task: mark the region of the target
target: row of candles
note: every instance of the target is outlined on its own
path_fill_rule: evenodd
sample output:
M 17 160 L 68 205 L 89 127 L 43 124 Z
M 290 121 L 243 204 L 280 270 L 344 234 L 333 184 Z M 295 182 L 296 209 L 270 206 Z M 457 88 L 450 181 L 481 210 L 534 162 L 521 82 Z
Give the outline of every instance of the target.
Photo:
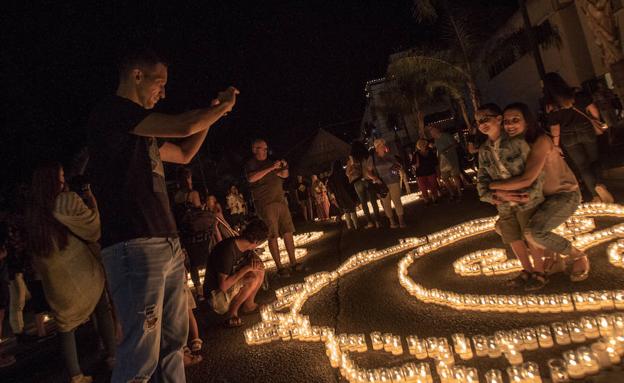
M 420 199 L 422 195 L 421 191 L 401 196 L 401 201 L 404 206 L 412 203 Z M 364 216 L 364 212 L 362 208 L 358 208 L 356 212 L 357 216 L 361 217 Z M 383 206 L 379 206 L 381 205 L 376 201 L 373 203 L 377 203 L 380 212 L 383 212 L 384 210 Z M 369 209 L 373 209 L 372 208 L 371 202 L 367 202 L 368 204 Z
M 399 281 L 406 287 L 407 268 L 414 260 L 447 244 L 492 230 L 494 226 L 495 217 L 471 221 L 427 236 L 402 239 L 398 245 L 381 250 L 364 251 L 351 257 L 334 271 L 311 274 L 302 283 L 284 287 L 276 292 L 277 300 L 261 310 L 262 321 L 244 331 L 247 344 L 260 344 L 277 340 L 324 341 L 331 366 L 340 367 L 342 375 L 351 381 L 366 382 L 432 382 L 431 371 L 428 362 L 408 363 L 400 367 L 367 370 L 359 368 L 349 357 L 350 352 L 365 352 L 368 348 L 363 334 L 342 334 L 335 336 L 333 328 L 312 326 L 308 317 L 300 314 L 303 304 L 314 294 L 343 275 L 386 257 L 411 248 L 417 247 L 399 262 Z M 597 341 L 590 348 L 601 369 L 599 353 L 603 348 L 612 364 L 616 363 L 615 349 L 620 357 L 624 354 L 624 315 L 617 313 L 552 324 L 552 332 L 548 326 L 497 333 L 490 337 L 473 336 L 474 351 L 468 339 L 460 333 L 453 336 L 454 347 L 452 352 L 445 338 L 438 338 L 435 370 L 445 383 L 464 381 L 479 382 L 478 374 L 471 368 L 455 365 L 454 350 L 462 361 L 476 356 L 506 357 L 512 366 L 505 371 L 512 382 L 540 382 L 539 371 L 534 363 L 523 361 L 522 351 L 540 347 L 547 348 L 557 344 L 581 343 L 593 339 Z M 434 289 L 426 296 L 433 302 L 452 302 L 456 305 L 481 305 L 487 307 L 483 311 L 511 311 L 508 307 L 501 310 L 501 305 L 520 307 L 520 311 L 561 312 L 624 308 L 624 291 L 605 291 L 543 296 L 466 296 L 462 302 L 459 295 Z M 587 215 L 624 216 L 624 207 L 593 202 L 581 206 L 567 228 L 571 232 L 582 232 L 574 226 Z M 395 355 L 404 353 L 402 339 L 397 335 L 372 333 L 371 344 Z M 584 244 L 590 246 L 620 234 L 622 229 L 616 226 L 595 236 L 583 238 Z M 568 367 L 575 368 L 570 355 L 564 354 L 563 365 L 568 377 L 580 376 L 578 370 L 570 372 Z M 502 372 L 492 369 L 485 374 L 486 381 L 493 383 L 502 382 Z M 416 354 L 418 338 L 412 336 L 407 338 L 408 350 L 420 359 Z M 586 360 L 585 348 L 575 351 L 578 361 Z M 428 358 L 427 344 L 433 352 L 434 340 L 426 338 L 424 345 Z M 584 375 L 596 370 L 594 366 L 587 367 L 582 362 Z M 548 311 L 541 311 L 538 306 L 548 306 Z M 289 311 L 283 313 L 278 311 L 289 307 Z M 555 359 L 551 372 L 558 363 Z M 420 286 L 421 293 L 426 290 Z

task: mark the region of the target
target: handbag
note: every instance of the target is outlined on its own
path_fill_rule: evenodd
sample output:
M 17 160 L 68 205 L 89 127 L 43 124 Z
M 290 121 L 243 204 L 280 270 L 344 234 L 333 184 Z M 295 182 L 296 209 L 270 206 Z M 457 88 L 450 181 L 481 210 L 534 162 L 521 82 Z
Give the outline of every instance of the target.
M 573 106 L 572 105 L 572 109 L 583 116 L 590 121 L 596 135 L 602 135 L 609 128 L 608 125 L 600 120 L 591 117 L 577 108 Z
M 377 174 L 378 177 L 381 182 L 379 183 L 374 183 L 371 181 L 367 181 L 369 182 L 369 186 L 379 197 L 383 199 L 384 198 L 388 195 L 389 191 L 389 190 L 386 184 L 381 179 Z M 375 170 L 376 174 L 377 173 L 376 169 L 376 165 L 375 156 L 373 153 L 373 166 Z

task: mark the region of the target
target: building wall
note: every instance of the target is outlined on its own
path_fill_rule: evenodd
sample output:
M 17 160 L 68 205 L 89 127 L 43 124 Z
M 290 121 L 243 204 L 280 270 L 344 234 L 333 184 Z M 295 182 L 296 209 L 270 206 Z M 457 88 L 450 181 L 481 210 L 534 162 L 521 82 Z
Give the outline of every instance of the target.
M 548 20 L 554 28 L 558 30 L 562 40 L 560 48 L 554 47 L 546 49 L 540 49 L 546 72 L 557 72 L 573 86 L 579 86 L 583 82 L 604 74 L 607 70 L 602 63 L 599 49 L 594 44 L 592 34 L 586 24 L 585 17 L 572 0 L 567 6 L 557 7 L 557 1 L 534 0 L 528 2 L 528 12 L 532 23 L 536 25 Z M 494 77 L 490 79 L 486 68 L 481 68 L 477 81 L 482 92 L 482 102 L 495 102 L 503 106 L 511 102 L 518 101 L 526 103 L 535 109 L 539 106 L 539 99 L 542 95 L 541 83 L 533 57 L 529 53 L 525 55 Z M 517 29 L 522 18 L 518 11 L 510 20 L 485 46 L 492 45 L 493 40 L 498 39 L 503 35 Z

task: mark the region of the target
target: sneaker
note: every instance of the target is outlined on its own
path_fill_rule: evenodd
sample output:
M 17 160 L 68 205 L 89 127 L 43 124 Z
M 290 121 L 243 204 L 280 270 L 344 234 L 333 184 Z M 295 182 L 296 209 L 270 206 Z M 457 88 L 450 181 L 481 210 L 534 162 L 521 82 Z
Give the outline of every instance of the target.
M 597 184 L 595 187 L 595 190 L 598 194 L 600 198 L 603 203 L 614 203 L 614 199 L 613 195 L 609 192 L 605 185 L 601 184 Z
M 517 287 L 524 286 L 531 278 L 531 273 L 528 272 L 524 270 L 522 270 L 517 276 L 507 281 L 505 284 L 508 287 Z
M 533 273 L 530 279 L 525 283 L 524 288 L 525 291 L 536 291 L 541 289 L 548 283 L 548 279 L 546 278 L 545 274 L 539 273 Z

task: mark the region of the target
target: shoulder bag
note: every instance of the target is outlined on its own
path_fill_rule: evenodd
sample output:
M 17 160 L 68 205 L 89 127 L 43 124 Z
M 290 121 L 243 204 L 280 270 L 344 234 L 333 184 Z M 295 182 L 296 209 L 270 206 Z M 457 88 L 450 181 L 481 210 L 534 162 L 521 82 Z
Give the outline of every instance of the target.
M 596 135 L 602 135 L 609 128 L 607 124 L 598 119 L 596 119 L 583 112 L 577 108 L 573 106 L 572 105 L 572 109 L 583 116 L 587 119 L 588 119 L 592 126 Z

